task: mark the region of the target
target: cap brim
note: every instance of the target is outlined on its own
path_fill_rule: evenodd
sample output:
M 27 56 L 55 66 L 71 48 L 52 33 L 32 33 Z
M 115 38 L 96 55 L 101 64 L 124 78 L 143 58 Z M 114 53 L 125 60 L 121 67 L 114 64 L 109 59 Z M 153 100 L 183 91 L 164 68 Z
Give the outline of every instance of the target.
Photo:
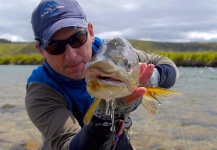
M 62 19 L 58 21 L 57 21 L 53 24 L 44 30 L 42 34 L 43 40 L 42 38 L 43 42 L 42 46 L 43 50 L 49 41 L 52 35 L 58 30 L 62 28 L 69 27 L 76 27 L 87 28 L 87 21 L 85 19 L 81 18 L 64 18 L 66 19 Z

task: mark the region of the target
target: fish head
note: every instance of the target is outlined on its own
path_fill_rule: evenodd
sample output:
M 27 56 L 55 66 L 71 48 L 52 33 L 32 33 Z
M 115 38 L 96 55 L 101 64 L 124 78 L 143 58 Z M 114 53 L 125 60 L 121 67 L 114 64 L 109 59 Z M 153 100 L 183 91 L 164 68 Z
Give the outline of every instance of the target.
M 86 64 L 85 71 L 85 80 L 87 84 L 87 92 L 94 97 L 103 99 L 108 100 L 125 97 L 125 96 L 129 95 L 138 87 L 139 83 L 139 63 L 137 54 L 135 50 L 129 42 L 123 38 L 114 38 L 104 42 L 101 46 L 98 53 L 90 60 L 88 64 Z

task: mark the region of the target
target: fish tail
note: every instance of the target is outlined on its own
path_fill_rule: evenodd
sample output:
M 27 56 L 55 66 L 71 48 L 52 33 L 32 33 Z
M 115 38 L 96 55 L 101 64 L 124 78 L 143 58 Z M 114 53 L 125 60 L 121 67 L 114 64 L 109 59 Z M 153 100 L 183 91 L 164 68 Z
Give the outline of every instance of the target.
M 92 104 L 89 108 L 84 117 L 83 121 L 85 125 L 88 125 L 93 115 L 101 100 L 102 99 L 96 98 Z
M 155 101 L 151 101 L 147 99 L 144 97 L 143 96 L 142 104 L 148 111 L 150 114 L 155 115 L 157 112 L 157 108 L 155 103 L 153 102 Z

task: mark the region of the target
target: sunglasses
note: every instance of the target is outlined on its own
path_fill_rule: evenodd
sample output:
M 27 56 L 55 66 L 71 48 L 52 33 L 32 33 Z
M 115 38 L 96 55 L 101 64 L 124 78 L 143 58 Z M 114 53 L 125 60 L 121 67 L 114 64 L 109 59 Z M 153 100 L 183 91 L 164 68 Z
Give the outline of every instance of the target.
M 66 50 L 66 45 L 68 44 L 73 48 L 78 48 L 85 44 L 87 40 L 88 34 L 87 30 L 83 30 L 79 31 L 68 38 L 69 39 L 63 40 L 53 41 L 49 42 L 45 49 L 50 55 L 59 55 L 65 52 Z

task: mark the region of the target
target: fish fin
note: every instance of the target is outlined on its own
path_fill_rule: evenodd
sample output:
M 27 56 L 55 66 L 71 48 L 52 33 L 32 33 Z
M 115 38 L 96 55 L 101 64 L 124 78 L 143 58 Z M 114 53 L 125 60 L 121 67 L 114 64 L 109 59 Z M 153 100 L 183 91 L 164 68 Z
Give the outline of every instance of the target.
M 157 96 L 162 97 L 171 97 L 176 96 L 181 94 L 181 92 L 177 91 L 175 91 L 171 90 L 158 87 L 146 87 L 147 89 L 147 91 L 144 96 L 145 98 L 150 100 L 154 100 L 158 101 L 159 104 L 161 104 L 160 102 L 156 97 L 156 96 L 159 97 Z
M 155 115 L 157 112 L 157 107 L 155 103 L 153 102 L 155 101 L 151 101 L 147 99 L 144 97 L 142 101 L 142 105 L 148 110 L 150 114 Z
M 88 125 L 95 111 L 101 100 L 102 99 L 96 98 L 92 104 L 89 108 L 84 117 L 83 121 L 85 125 Z
M 169 97 L 176 96 L 181 94 L 181 92 L 167 89 L 162 88 L 158 87 L 147 87 L 148 94 L 149 93 L 151 93 L 156 96 Z
M 148 100 L 154 100 L 158 101 L 159 105 L 160 104 L 162 103 L 157 99 L 153 93 L 147 90 L 147 91 L 143 97 Z

